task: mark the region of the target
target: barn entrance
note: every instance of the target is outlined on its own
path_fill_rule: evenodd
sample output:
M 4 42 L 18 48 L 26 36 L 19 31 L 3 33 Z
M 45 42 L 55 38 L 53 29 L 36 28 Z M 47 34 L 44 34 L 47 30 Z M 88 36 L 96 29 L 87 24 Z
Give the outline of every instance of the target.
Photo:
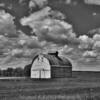
M 40 79 L 51 78 L 51 68 L 49 62 L 47 58 L 43 57 L 43 55 L 39 55 L 35 60 L 33 63 L 31 70 L 31 78 L 36 78 Z

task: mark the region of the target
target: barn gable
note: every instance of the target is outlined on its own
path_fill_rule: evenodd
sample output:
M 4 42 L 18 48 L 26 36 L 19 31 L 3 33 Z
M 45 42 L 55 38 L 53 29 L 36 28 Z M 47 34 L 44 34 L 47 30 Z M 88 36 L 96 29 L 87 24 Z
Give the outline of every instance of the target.
M 50 71 L 51 67 L 48 59 L 43 56 L 44 55 L 39 55 L 34 61 L 33 65 L 32 63 L 31 72 L 31 78 L 51 78 L 51 72 Z

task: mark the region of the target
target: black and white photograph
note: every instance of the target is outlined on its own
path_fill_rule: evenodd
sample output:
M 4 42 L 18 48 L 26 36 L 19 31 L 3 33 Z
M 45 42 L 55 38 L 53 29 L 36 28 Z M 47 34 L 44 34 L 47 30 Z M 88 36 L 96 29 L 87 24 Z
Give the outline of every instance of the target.
M 0 100 L 100 100 L 100 0 L 0 0 Z

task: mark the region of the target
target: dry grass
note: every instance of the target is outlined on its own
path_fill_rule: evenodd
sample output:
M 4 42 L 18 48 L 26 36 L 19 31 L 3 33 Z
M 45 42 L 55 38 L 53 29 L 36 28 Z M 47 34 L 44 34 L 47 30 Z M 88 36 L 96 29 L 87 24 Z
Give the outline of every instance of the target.
M 84 75 L 75 77 L 71 78 L 62 78 L 58 79 L 42 80 L 38 80 L 24 79 L 8 79 L 0 80 L 0 100 L 100 100 L 100 78 L 99 76 L 93 77 L 92 75 L 92 77 L 88 75 L 87 77 L 84 77 Z

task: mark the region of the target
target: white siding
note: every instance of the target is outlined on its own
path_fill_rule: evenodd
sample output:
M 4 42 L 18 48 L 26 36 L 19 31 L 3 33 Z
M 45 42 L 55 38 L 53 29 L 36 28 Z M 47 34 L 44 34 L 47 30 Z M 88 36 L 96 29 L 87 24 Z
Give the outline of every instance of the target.
M 51 70 L 50 65 L 48 59 L 47 59 L 41 55 L 39 55 L 39 57 L 35 59 L 35 61 L 33 63 L 31 70 L 31 78 L 51 78 Z

